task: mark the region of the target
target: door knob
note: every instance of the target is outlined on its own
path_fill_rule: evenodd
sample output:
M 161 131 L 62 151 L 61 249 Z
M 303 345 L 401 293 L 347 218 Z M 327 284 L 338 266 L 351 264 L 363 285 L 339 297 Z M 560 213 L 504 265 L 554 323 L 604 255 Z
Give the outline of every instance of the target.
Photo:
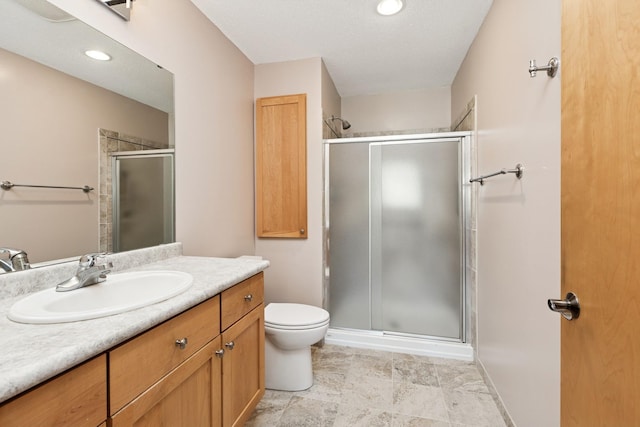
M 562 314 L 562 316 L 568 320 L 578 319 L 580 312 L 580 307 L 578 298 L 573 292 L 568 292 L 565 299 L 549 299 L 548 304 L 549 308 L 553 311 Z

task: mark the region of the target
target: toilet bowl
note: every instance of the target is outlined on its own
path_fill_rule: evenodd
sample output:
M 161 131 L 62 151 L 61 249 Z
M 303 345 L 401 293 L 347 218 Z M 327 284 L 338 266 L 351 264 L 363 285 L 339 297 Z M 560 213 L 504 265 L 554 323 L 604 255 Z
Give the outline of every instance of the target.
M 265 308 L 265 385 L 267 389 L 289 391 L 298 391 L 307 389 L 313 385 L 312 363 L 310 346 L 324 338 L 329 326 L 329 312 L 320 308 L 303 304 L 281 303 L 270 303 Z

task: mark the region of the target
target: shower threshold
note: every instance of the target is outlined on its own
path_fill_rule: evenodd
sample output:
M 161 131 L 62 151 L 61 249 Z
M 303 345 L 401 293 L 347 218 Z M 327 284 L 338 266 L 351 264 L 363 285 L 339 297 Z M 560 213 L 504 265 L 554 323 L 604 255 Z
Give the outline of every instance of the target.
M 469 361 L 474 361 L 473 349 L 470 344 L 440 338 L 412 336 L 390 333 L 382 331 L 360 330 L 336 328 L 329 328 L 324 343 L 352 347 L 387 351 L 425 356 L 436 357 Z

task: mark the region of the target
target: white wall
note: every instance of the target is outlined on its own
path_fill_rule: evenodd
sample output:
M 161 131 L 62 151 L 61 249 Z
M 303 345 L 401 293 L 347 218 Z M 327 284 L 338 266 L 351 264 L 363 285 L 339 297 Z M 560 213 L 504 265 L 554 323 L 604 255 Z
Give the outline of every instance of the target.
M 560 292 L 560 77 L 551 79 L 543 72 L 530 79 L 528 72 L 528 61 L 535 58 L 539 64 L 546 64 L 551 57 L 560 55 L 560 0 L 495 0 L 491 9 L 452 86 L 452 116 L 457 117 L 471 97 L 477 93 L 478 167 L 480 173 L 492 172 L 521 163 L 527 168 L 521 182 L 512 175 L 496 177 L 475 188 L 478 192 L 478 357 L 488 373 L 512 418 L 519 427 L 559 426 L 560 382 L 559 316 L 548 311 L 546 298 L 558 298 Z
M 184 243 L 184 252 L 189 255 L 232 256 L 254 253 L 253 143 L 253 64 L 189 1 L 173 1 L 135 0 L 130 21 L 125 22 L 96 1 L 51 0 L 51 2 L 174 73 L 176 158 L 176 238 Z
M 255 70 L 255 98 L 303 93 L 307 93 L 307 159 L 308 239 L 255 239 L 256 253 L 271 262 L 271 266 L 265 273 L 265 302 L 294 302 L 322 306 L 322 65 L 320 57 L 296 61 L 256 65 Z
M 329 116 L 333 115 L 340 116 L 341 112 L 341 99 L 333 81 L 323 61 L 322 63 L 321 81 L 322 89 L 322 107 L 324 116 Z
M 401 131 L 405 133 L 409 131 L 421 132 L 441 128 L 449 128 L 451 124 L 451 87 L 443 87 L 390 93 L 386 94 L 346 97 L 342 98 L 342 118 L 349 121 L 352 127 L 342 133 L 346 137 L 356 134 L 367 134 L 385 132 Z M 336 121 L 336 125 L 339 129 L 340 123 Z

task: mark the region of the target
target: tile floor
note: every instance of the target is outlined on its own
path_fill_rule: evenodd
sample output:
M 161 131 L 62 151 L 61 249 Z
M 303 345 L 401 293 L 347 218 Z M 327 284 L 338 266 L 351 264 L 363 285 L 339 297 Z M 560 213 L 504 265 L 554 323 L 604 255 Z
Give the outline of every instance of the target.
M 475 365 L 471 363 L 403 354 L 330 345 L 320 348 L 312 347 L 314 368 L 314 385 L 308 390 L 297 392 L 285 392 L 268 390 L 246 426 L 251 427 L 383 427 L 453 427 L 474 426 L 505 427 L 504 422 L 485 383 Z

